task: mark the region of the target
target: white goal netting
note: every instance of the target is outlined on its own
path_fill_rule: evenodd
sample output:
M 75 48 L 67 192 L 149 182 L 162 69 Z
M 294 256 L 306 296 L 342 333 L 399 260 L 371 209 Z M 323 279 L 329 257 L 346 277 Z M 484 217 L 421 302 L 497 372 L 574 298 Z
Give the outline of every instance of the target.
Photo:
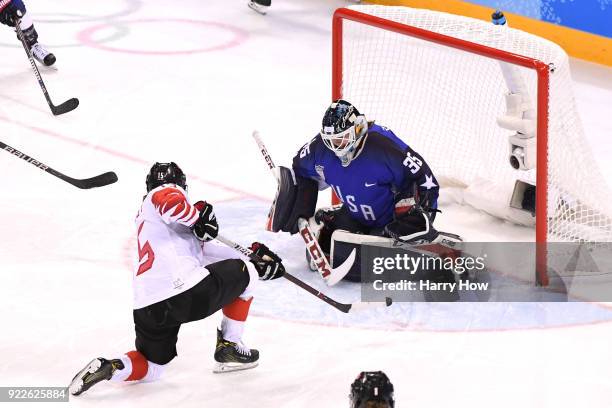
M 535 182 L 535 170 L 514 170 L 509 163 L 509 136 L 514 133 L 497 125 L 497 118 L 507 113 L 505 95 L 509 92 L 500 61 L 358 22 L 343 20 L 342 71 L 342 97 L 354 104 L 367 118 L 390 128 L 401 138 L 424 156 L 438 178 L 470 191 L 483 202 L 496 201 L 501 211 L 482 208 L 498 216 L 516 221 L 512 213 L 520 210 L 509 210 L 510 196 L 517 179 Z M 351 6 L 353 10 L 516 54 L 533 58 L 554 66 L 549 88 L 547 241 L 612 241 L 612 223 L 611 194 L 596 165 L 576 110 L 567 55 L 559 46 L 545 39 L 505 26 L 498 26 L 480 20 L 439 12 L 401 7 L 375 6 Z M 538 101 L 536 72 L 532 69 L 512 66 L 523 80 L 534 112 Z M 470 205 L 480 208 L 477 200 L 470 200 Z

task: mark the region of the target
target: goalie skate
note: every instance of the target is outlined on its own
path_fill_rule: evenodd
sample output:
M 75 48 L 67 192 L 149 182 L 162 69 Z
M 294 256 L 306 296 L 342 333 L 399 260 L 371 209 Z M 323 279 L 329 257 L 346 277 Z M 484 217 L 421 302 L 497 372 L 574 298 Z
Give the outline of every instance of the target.
M 213 370 L 214 373 L 221 373 L 244 370 L 254 368 L 258 365 L 259 353 L 257 349 L 250 349 L 240 342 L 241 343 L 236 343 L 223 339 L 221 331 L 217 329 L 217 342 L 214 357 L 216 364 Z
M 103 358 L 96 358 L 86 365 L 73 379 L 69 387 L 69 391 L 71 394 L 76 396 L 81 394 L 86 391 L 94 385 L 104 380 L 109 380 L 117 369 L 121 370 L 124 368 L 123 363 L 117 359 L 109 361 Z

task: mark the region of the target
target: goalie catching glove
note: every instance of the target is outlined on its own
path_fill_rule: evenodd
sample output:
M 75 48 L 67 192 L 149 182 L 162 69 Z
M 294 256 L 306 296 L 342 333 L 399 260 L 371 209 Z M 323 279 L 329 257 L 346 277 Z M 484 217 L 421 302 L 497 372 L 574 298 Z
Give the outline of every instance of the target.
M 253 252 L 260 260 L 257 261 L 252 259 L 251 260 L 255 267 L 261 280 L 268 280 L 280 278 L 284 275 L 285 269 L 282 263 L 282 259 L 272 251 L 265 245 L 258 242 L 253 242 L 250 248 Z
M 219 229 L 215 214 L 214 213 L 212 205 L 204 201 L 199 201 L 194 204 L 194 206 L 199 212 L 199 216 L 198 218 L 191 228 L 195 236 L 202 241 L 209 241 L 213 239 L 218 235 Z
M 431 225 L 435 214 L 438 210 L 434 208 L 429 208 L 427 197 L 421 200 L 415 188 L 412 192 L 406 192 L 397 194 L 395 198 L 394 220 L 384 227 L 384 235 L 398 241 L 415 243 L 422 242 L 432 242 L 438 237 L 438 231 Z M 427 205 L 427 211 L 422 207 Z

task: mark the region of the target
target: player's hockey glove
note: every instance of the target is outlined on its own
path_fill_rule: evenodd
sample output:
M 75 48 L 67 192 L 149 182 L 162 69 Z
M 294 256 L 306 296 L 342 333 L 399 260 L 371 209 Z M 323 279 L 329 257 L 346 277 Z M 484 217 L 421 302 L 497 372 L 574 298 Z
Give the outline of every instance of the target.
M 324 207 L 317 210 L 314 216 L 315 222 L 324 226 L 333 226 L 334 224 L 337 213 L 341 210 L 343 204 L 339 204 L 329 207 Z
M 431 206 L 429 194 L 426 192 L 419 192 L 415 187 L 413 192 L 399 192 L 395 197 L 394 220 L 402 221 L 404 218 L 409 219 L 413 216 L 421 213 L 425 213 L 429 217 L 429 221 L 433 222 L 437 212 L 441 211 Z
M 432 219 L 429 213 L 423 210 L 418 194 L 415 188 L 415 194 L 407 192 L 397 194 L 395 198 L 394 220 L 385 226 L 384 231 L 385 235 L 399 241 L 408 242 L 420 242 L 422 241 L 429 242 L 437 236 L 437 232 L 431 225 Z
M 7 25 L 11 27 L 15 27 L 17 21 L 23 17 L 23 11 L 18 8 L 16 4 L 9 0 L 8 4 L 4 5 L 6 6 L 0 10 L 0 23 Z
M 197 220 L 191 228 L 195 236 L 202 241 L 209 241 L 213 239 L 218 235 L 219 229 L 215 214 L 214 213 L 212 205 L 204 201 L 197 201 L 194 205 L 199 212 L 199 216 Z
M 285 269 L 282 263 L 282 259 L 272 251 L 265 245 L 258 242 L 253 242 L 250 248 L 262 261 L 258 261 L 250 260 L 255 266 L 261 280 L 268 280 L 280 278 L 284 275 Z
M 395 196 L 394 220 L 400 220 L 405 217 L 408 217 L 412 214 L 416 212 L 419 206 L 417 202 L 417 198 L 411 193 L 400 193 Z

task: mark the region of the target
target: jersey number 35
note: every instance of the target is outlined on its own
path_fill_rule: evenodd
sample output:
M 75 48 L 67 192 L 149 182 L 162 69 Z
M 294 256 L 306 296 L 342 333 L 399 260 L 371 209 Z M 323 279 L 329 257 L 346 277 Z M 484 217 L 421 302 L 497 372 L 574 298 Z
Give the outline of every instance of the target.
M 403 162 L 404 166 L 408 167 L 408 168 L 412 174 L 416 174 L 421 168 L 422 164 L 423 164 L 421 159 L 415 156 L 412 156 L 410 152 L 406 152 L 406 157 Z

